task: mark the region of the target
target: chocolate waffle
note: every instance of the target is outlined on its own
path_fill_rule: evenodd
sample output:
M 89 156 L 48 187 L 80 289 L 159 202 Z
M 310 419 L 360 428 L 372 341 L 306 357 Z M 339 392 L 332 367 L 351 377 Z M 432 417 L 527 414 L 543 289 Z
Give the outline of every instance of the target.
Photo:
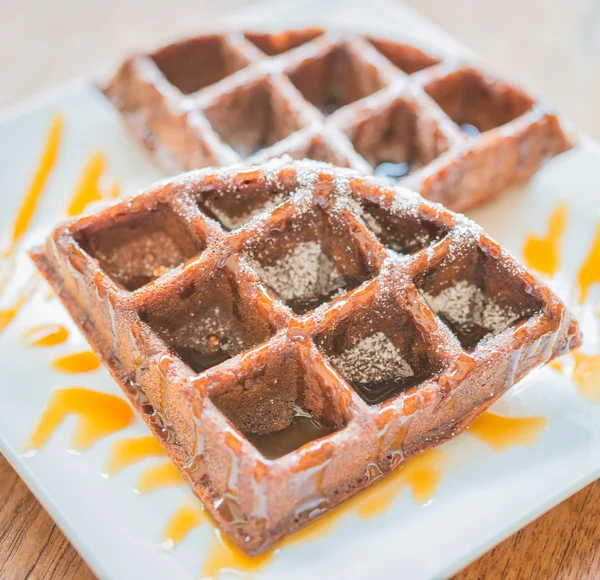
M 245 552 L 255 555 L 377 480 L 406 459 L 457 434 L 527 372 L 580 344 L 577 325 L 560 300 L 474 223 L 406 189 L 319 162 L 280 159 L 260 166 L 197 170 L 160 183 L 137 196 L 102 211 L 58 227 L 33 258 L 101 358 L 224 532 Z
M 530 178 L 545 160 L 565 151 L 570 145 L 556 116 L 540 102 L 475 65 L 423 52 L 419 48 L 394 41 L 312 28 L 275 34 L 240 32 L 187 39 L 146 55 L 138 55 L 124 62 L 104 92 L 123 115 L 129 126 L 171 173 L 208 166 L 221 166 L 246 160 L 250 165 L 287 154 L 296 159 L 307 158 L 331 163 L 397 181 L 459 212 L 487 199 L 513 184 Z

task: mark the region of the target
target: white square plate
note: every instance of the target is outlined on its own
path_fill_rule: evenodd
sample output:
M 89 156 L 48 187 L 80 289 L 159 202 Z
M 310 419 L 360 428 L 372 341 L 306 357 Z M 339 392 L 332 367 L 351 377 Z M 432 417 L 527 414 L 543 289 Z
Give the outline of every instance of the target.
M 381 577 L 438 578 L 451 574 L 530 521 L 600 475 L 600 407 L 582 395 L 568 377 L 547 367 L 530 376 L 494 405 L 494 411 L 509 416 L 545 416 L 549 421 L 534 446 L 516 445 L 499 454 L 468 433 L 440 447 L 447 461 L 441 482 L 431 500 L 422 506 L 414 501 L 408 488 L 401 488 L 391 506 L 380 515 L 365 521 L 348 509 L 320 538 L 290 545 L 256 573 L 261 578 L 338 578 Z M 111 445 L 122 438 L 148 433 L 141 420 L 79 455 L 66 452 L 76 419 L 68 416 L 42 451 L 34 457 L 21 456 L 23 445 L 48 401 L 52 388 L 78 385 L 121 396 L 106 370 L 74 376 L 62 375 L 50 369 L 49 362 L 57 355 L 87 347 L 57 299 L 48 299 L 42 287 L 0 336 L 0 448 L 99 577 L 118 579 L 199 578 L 203 564 L 214 543 L 214 530 L 208 522 L 198 526 L 175 550 L 160 549 L 159 536 L 172 513 L 193 496 L 186 486 L 173 487 L 142 496 L 133 492 L 138 474 L 161 459 L 148 459 L 107 480 L 101 476 Z M 107 173 L 128 195 L 162 176 L 141 147 L 129 136 L 117 112 L 89 82 L 79 82 L 0 114 L 0 158 L 4 160 L 0 175 L 0 229 L 8 232 L 35 169 L 50 122 L 59 111 L 65 118 L 65 132 L 58 161 L 31 226 L 17 253 L 17 267 L 1 299 L 1 307 L 9 307 L 33 270 L 23 250 L 40 241 L 63 216 L 85 163 L 96 149 L 104 150 L 108 159 Z M 549 163 L 526 187 L 514 189 L 471 215 L 494 237 L 520 257 L 528 233 L 544 234 L 550 214 L 561 200 L 567 203 L 568 217 L 561 249 L 562 264 L 550 284 L 578 313 L 585 334 L 584 353 L 598 353 L 598 284 L 583 307 L 577 306 L 577 272 L 586 258 L 599 219 L 600 155 L 597 146 L 584 138 L 576 148 Z M 409 40 L 456 55 L 469 53 L 408 8 L 383 0 L 357 1 L 311 0 L 254 6 L 211 26 L 253 27 L 316 24 L 371 31 L 392 37 L 410 30 Z M 25 329 L 44 323 L 62 323 L 72 331 L 67 344 L 45 349 L 25 348 L 20 337 Z

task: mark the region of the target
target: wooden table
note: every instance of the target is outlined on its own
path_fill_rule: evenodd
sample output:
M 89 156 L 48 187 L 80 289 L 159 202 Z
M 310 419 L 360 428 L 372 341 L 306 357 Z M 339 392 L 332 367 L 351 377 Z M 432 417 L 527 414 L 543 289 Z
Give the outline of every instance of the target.
M 408 0 L 407 1 L 490 61 L 504 75 L 521 83 L 537 94 L 544 95 L 580 128 L 600 139 L 600 74 L 600 3 L 592 0 Z M 193 31 L 194 23 L 212 17 L 217 10 L 226 10 L 249 2 L 245 0 L 171 0 L 104 0 L 100 2 L 81 2 L 77 0 L 35 0 L 19 3 L 0 0 L 0 13 L 7 15 L 0 20 L 0 67 L 5 75 L 0 94 L 0 107 L 118 59 L 127 53 Z M 498 546 L 458 575 L 461 580 L 499 578 L 524 580 L 531 578 L 583 579 L 600 577 L 600 481 L 589 486 Z M 4 459 L 0 456 L 0 578 L 7 580 L 30 578 L 86 580 L 94 576 Z

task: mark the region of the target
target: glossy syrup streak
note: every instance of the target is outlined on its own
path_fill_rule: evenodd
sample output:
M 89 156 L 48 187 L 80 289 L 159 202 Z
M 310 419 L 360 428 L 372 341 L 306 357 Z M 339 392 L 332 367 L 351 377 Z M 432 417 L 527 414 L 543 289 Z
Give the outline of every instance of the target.
M 579 351 L 575 351 L 569 355 L 551 364 L 551 368 L 570 377 L 577 387 L 581 394 L 593 403 L 600 404 L 600 354 L 591 355 Z M 570 358 L 571 365 L 566 361 Z
M 290 424 L 282 430 L 264 435 L 250 434 L 245 435 L 248 440 L 268 459 L 275 459 L 299 448 L 310 441 L 323 437 L 332 433 L 336 429 L 321 424 L 311 417 L 302 415 L 296 415 Z
M 87 164 L 84 169 L 72 198 L 67 208 L 67 215 L 71 217 L 76 216 L 83 212 L 90 203 L 96 202 L 105 199 L 116 199 L 119 195 L 119 187 L 116 182 L 112 182 L 106 192 L 101 186 L 101 181 L 105 173 L 106 161 L 106 155 L 101 151 L 95 151 L 91 156 Z
M 166 461 L 155 466 L 149 467 L 141 473 L 137 480 L 135 491 L 140 494 L 147 494 L 163 488 L 181 485 L 185 482 L 180 471 L 170 460 Z
M 63 343 L 68 340 L 69 334 L 68 329 L 59 324 L 47 324 L 29 328 L 22 333 L 23 346 L 41 348 L 45 348 L 55 346 Z
M 58 159 L 64 128 L 64 118 L 58 114 L 53 120 L 50 127 L 42 155 L 14 222 L 9 249 L 7 255 L 12 253 L 28 229 L 43 193 Z
M 1 297 L 13 274 L 16 265 L 14 253 L 23 237 L 28 230 L 32 220 L 58 159 L 64 128 L 64 118 L 58 114 L 53 120 L 50 126 L 40 159 L 32 177 L 29 187 L 24 196 L 14 221 L 10 235 L 8 249 L 4 251 L 2 267 L 2 274 L 0 278 L 0 295 Z M 11 306 L 0 310 L 0 333 L 9 325 L 34 292 L 27 290 L 27 283 L 25 288 L 21 290 Z
M 422 506 L 429 503 L 434 497 L 448 464 L 447 458 L 441 450 L 432 448 L 408 460 L 391 473 L 374 484 L 367 490 L 350 499 L 328 514 L 279 543 L 275 548 L 256 558 L 248 557 L 241 552 L 216 529 L 212 547 L 201 571 L 202 577 L 216 578 L 219 574 L 229 570 L 241 573 L 251 573 L 265 566 L 279 551 L 295 544 L 318 539 L 329 535 L 348 512 L 356 513 L 361 520 L 368 520 L 388 511 L 402 491 L 409 488 L 415 502 Z M 533 445 L 539 438 L 548 421 L 547 417 L 506 417 L 486 412 L 475 421 L 467 432 L 482 440 L 496 452 L 500 452 L 517 445 Z
M 524 261 L 528 267 L 534 270 L 550 277 L 554 276 L 560 267 L 560 248 L 564 235 L 567 218 L 567 208 L 566 203 L 561 202 L 554 209 L 549 219 L 547 233 L 544 237 L 532 233 L 526 239 L 523 250 Z
M 485 412 L 476 419 L 469 427 L 468 432 L 488 445 L 495 451 L 500 452 L 516 445 L 532 446 L 537 442 L 543 430 L 548 425 L 548 418 L 541 416 L 517 417 L 506 417 L 489 412 Z
M 201 570 L 201 578 L 217 578 L 222 572 L 231 571 L 239 573 L 250 573 L 260 569 L 270 562 L 277 553 L 296 544 L 312 541 L 328 536 L 341 522 L 344 517 L 350 512 L 357 514 L 361 520 L 368 520 L 381 514 L 388 510 L 402 490 L 409 488 L 415 501 L 423 506 L 433 498 L 441 480 L 447 461 L 445 455 L 437 449 L 430 449 L 400 465 L 395 471 L 375 483 L 367 490 L 350 499 L 318 520 L 281 541 L 276 547 L 256 557 L 246 556 L 215 528 L 213 542 Z
M 178 509 L 170 519 L 165 527 L 161 536 L 161 547 L 164 549 L 170 549 L 181 543 L 188 535 L 191 531 L 203 523 L 205 516 L 203 507 L 199 501 L 195 501 Z
M 73 415 L 79 419 L 73 434 L 70 445 L 70 449 L 76 452 L 83 452 L 100 440 L 123 429 L 132 423 L 134 419 L 134 414 L 130 405 L 120 397 L 80 387 L 71 387 L 52 391 L 48 404 L 44 410 L 36 426 L 24 447 L 24 454 L 30 454 L 39 451 L 49 440 L 53 434 L 67 417 Z
M 65 374 L 75 374 L 91 372 L 98 369 L 101 363 L 97 356 L 91 351 L 83 351 L 60 356 L 54 359 L 51 364 L 51 368 L 56 371 Z
M 597 223 L 595 236 L 587 256 L 578 273 L 578 285 L 580 290 L 579 299 L 579 303 L 582 304 L 586 301 L 591 285 L 600 282 L 600 223 Z
M 25 194 L 14 221 L 10 235 L 8 249 L 4 251 L 2 269 L 0 276 L 0 297 L 11 278 L 16 266 L 14 253 L 23 237 L 27 233 L 59 158 L 65 123 L 63 116 L 59 114 L 52 120 L 40 159 L 32 177 L 29 187 Z M 101 151 L 94 151 L 85 167 L 67 209 L 67 215 L 71 217 L 83 212 L 89 203 L 105 199 L 116 199 L 120 192 L 118 184 L 111 181 L 104 187 L 103 180 L 107 181 L 104 175 L 106 164 L 106 155 Z M 31 297 L 35 291 L 30 289 L 30 284 L 26 284 L 18 294 L 12 305 L 0 310 L 0 333 L 8 326 Z M 59 340 L 59 334 L 46 340 Z M 49 344 L 40 344 L 36 346 L 53 346 Z
M 592 355 L 588 355 L 577 351 L 573 353 L 574 367 L 572 375 L 573 380 L 583 395 L 594 403 L 600 404 L 600 354 Z
M 112 447 L 104 472 L 109 477 L 119 473 L 128 467 L 146 459 L 152 457 L 164 457 L 166 454 L 161 444 L 153 435 L 146 435 L 146 436 L 126 438 L 115 442 Z

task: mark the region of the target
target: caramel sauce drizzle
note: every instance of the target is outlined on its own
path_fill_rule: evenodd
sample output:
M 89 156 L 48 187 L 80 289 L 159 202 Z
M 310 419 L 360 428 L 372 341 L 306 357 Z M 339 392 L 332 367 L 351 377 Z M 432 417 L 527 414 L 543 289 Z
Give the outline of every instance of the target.
M 70 449 L 77 452 L 85 451 L 100 440 L 123 429 L 132 423 L 134 419 L 134 414 L 132 409 L 126 401 L 117 396 L 87 389 L 80 387 L 70 387 L 52 392 L 48 403 L 36 427 L 26 443 L 23 452 L 28 455 L 33 454 L 40 450 L 48 441 L 67 416 L 74 415 L 78 417 L 78 423 L 70 443 Z
M 164 549 L 171 549 L 181 543 L 188 535 L 191 531 L 203 523 L 205 518 L 204 509 L 201 502 L 198 501 L 185 505 L 178 509 L 166 525 L 161 537 L 161 547 Z
M 531 233 L 527 238 L 523 250 L 524 261 L 528 267 L 550 277 L 555 275 L 560 265 L 560 246 L 563 239 L 566 226 L 567 216 L 567 206 L 565 202 L 561 202 L 556 206 L 551 215 L 548 222 L 548 232 L 546 236 L 538 236 Z
M 64 129 L 64 118 L 60 115 L 56 115 L 52 121 L 41 158 L 32 178 L 29 188 L 26 193 L 14 223 L 9 248 L 5 256 L 11 255 L 29 227 L 43 193 L 57 161 Z
M 578 351 L 572 353 L 574 361 L 574 367 L 572 373 L 572 378 L 582 395 L 594 403 L 600 404 L 600 354 L 592 355 L 587 355 Z
M 51 123 L 41 157 L 15 219 L 10 236 L 9 247 L 4 253 L 4 260 L 0 282 L 0 294 L 1 296 L 14 271 L 15 266 L 14 253 L 23 236 L 27 233 L 44 192 L 58 160 L 64 131 L 65 122 L 62 115 L 56 115 Z M 119 185 L 113 181 L 106 189 L 101 186 L 106 163 L 106 155 L 100 151 L 96 151 L 92 155 L 83 172 L 67 211 L 69 216 L 74 216 L 82 212 L 90 202 L 108 198 L 115 198 L 119 196 Z M 31 296 L 23 291 L 11 307 L 0 310 L 0 332 L 6 328 L 16 316 L 18 312 Z
M 410 488 L 414 500 L 421 505 L 426 504 L 434 497 L 447 464 L 447 458 L 440 449 L 433 448 L 411 458 L 386 477 L 379 480 L 369 490 L 350 499 L 341 506 L 283 541 L 273 549 L 257 557 L 246 556 L 215 528 L 213 544 L 202 570 L 203 576 L 214 577 L 223 571 L 250 573 L 261 569 L 282 549 L 297 543 L 311 541 L 329 535 L 348 512 L 353 512 L 363 520 L 368 520 L 388 510 L 402 489 Z M 49 403 L 37 427 L 24 448 L 29 453 L 39 450 L 68 415 L 78 415 L 79 423 L 70 446 L 74 451 L 83 451 L 102 438 L 128 426 L 133 420 L 133 410 L 122 398 L 81 388 L 74 387 L 53 392 Z M 495 450 L 501 451 L 512 445 L 524 444 L 529 445 L 536 441 L 547 420 L 543 417 L 530 417 L 516 418 L 504 417 L 487 412 L 473 423 L 468 432 L 485 441 Z M 125 439 L 115 443 L 105 471 L 111 476 L 148 457 L 164 457 L 164 450 L 152 435 Z M 168 522 L 161 536 L 161 547 L 169 549 L 181 543 L 193 529 L 202 524 L 206 518 L 200 502 L 181 507 Z M 145 494 L 162 488 L 181 485 L 184 481 L 180 472 L 171 461 L 165 461 L 142 472 L 137 481 L 136 492 Z
M 93 351 L 83 351 L 62 356 L 53 360 L 51 364 L 52 369 L 58 372 L 66 374 L 76 374 L 90 372 L 97 370 L 100 366 L 100 361 Z
M 43 348 L 55 346 L 64 343 L 68 339 L 69 335 L 67 328 L 59 324 L 47 324 L 38 326 L 25 330 L 22 334 L 22 338 L 24 345 L 30 347 Z
M 401 491 L 407 487 L 411 489 L 413 499 L 420 505 L 425 505 L 434 497 L 447 465 L 447 459 L 443 452 L 436 448 L 432 448 L 410 459 L 401 465 L 392 473 L 378 481 L 368 490 L 352 498 L 328 514 L 280 542 L 277 547 L 255 558 L 246 556 L 216 529 L 212 547 L 202 569 L 203 576 L 214 578 L 222 572 L 233 571 L 240 573 L 249 573 L 257 571 L 268 563 L 279 550 L 296 543 L 311 541 L 327 536 L 340 522 L 343 516 L 349 512 L 354 512 L 364 521 L 382 514 L 389 509 Z M 482 440 L 496 451 L 503 451 L 514 445 L 532 445 L 537 441 L 548 421 L 547 417 L 506 417 L 486 412 L 471 425 L 468 432 Z
M 202 566 L 201 574 L 204 579 L 212 579 L 217 578 L 222 572 L 230 572 L 247 574 L 261 570 L 272 560 L 276 550 L 270 550 L 260 555 L 252 557 L 245 554 L 238 549 L 230 540 L 223 536 L 218 528 L 215 528 L 213 541 L 209 550 L 209 554 Z
M 141 494 L 147 494 L 163 488 L 177 486 L 185 483 L 182 475 L 178 468 L 169 460 L 154 466 L 150 467 L 141 473 L 137 481 L 135 491 Z
M 582 395 L 592 402 L 600 404 L 600 354 L 591 355 L 585 354 L 579 351 L 574 351 L 568 355 L 573 362 L 572 366 L 566 363 L 566 356 L 549 364 L 552 369 L 562 374 L 569 375 Z
M 0 309 L 0 333 L 4 331 L 16 317 L 21 309 L 33 295 L 38 287 L 39 278 L 34 274 L 20 291 L 14 301 L 12 305 L 7 308 Z
M 106 165 L 106 155 L 101 151 L 95 151 L 90 158 L 84 169 L 77 187 L 67 208 L 67 215 L 71 217 L 76 216 L 82 213 L 90 203 L 102 200 L 106 198 L 116 199 L 119 195 L 119 185 L 113 181 L 106 195 L 101 187 L 101 183 Z
M 548 422 L 548 418 L 543 416 L 513 417 L 502 416 L 488 411 L 479 416 L 468 428 L 468 432 L 486 444 L 496 452 L 501 452 L 513 446 L 519 445 L 532 446 L 537 442 Z
M 110 477 L 119 473 L 128 467 L 147 458 L 154 457 L 163 457 L 166 455 L 164 450 L 159 441 L 152 434 L 147 436 L 127 438 L 117 441 L 113 444 L 105 470 L 105 474 Z
M 579 271 L 577 280 L 580 291 L 579 298 L 579 304 L 583 304 L 587 298 L 592 284 L 600 282 L 600 223 L 598 223 L 594 239 L 591 247 L 586 258 Z
M 215 536 L 211 548 L 202 568 L 202 577 L 215 578 L 222 572 L 231 571 L 239 573 L 249 573 L 257 571 L 269 563 L 280 550 L 292 545 L 325 537 L 336 527 L 348 512 L 355 512 L 363 521 L 377 516 L 386 511 L 395 500 L 401 490 L 410 487 L 414 501 L 422 505 L 428 503 L 434 496 L 440 482 L 447 463 L 446 457 L 439 449 L 430 449 L 404 462 L 394 471 L 371 486 L 369 490 L 359 494 L 313 523 L 284 539 L 274 548 L 256 557 L 247 556 L 242 552 L 215 527 L 214 532 Z

